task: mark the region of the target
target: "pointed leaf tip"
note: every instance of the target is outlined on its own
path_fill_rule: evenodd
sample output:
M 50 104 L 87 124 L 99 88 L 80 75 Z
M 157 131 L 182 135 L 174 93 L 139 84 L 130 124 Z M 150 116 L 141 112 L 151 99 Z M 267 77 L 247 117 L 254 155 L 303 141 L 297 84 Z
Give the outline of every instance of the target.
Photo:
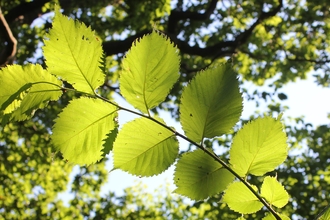
M 157 106 L 164 101 L 170 90 L 179 77 L 179 61 L 180 61 L 177 48 L 168 39 L 154 30 L 151 34 L 146 35 L 140 39 L 135 41 L 122 62 L 122 71 L 119 79 L 121 92 L 127 101 L 142 112 L 146 113 L 151 109 Z
M 103 53 L 101 43 L 97 38 L 91 28 L 78 21 L 75 21 L 61 14 L 59 9 L 57 6 L 52 28 L 44 41 L 45 45 L 43 49 L 47 67 L 49 71 L 67 81 L 77 90 L 91 94 L 94 94 L 95 89 L 104 83 L 105 76 L 100 67 L 102 60 Z
M 188 85 L 184 90 L 182 95 L 180 107 L 180 121 L 187 137 L 198 143 L 204 138 L 214 138 L 230 131 L 230 130 L 238 121 L 242 111 L 243 101 L 242 96 L 239 90 L 237 76 L 233 71 L 230 64 L 228 63 L 223 65 L 203 71 L 199 72 L 196 76 Z
M 109 154 L 112 149 L 113 149 L 113 145 L 116 138 L 118 134 L 118 127 L 116 123 L 115 125 L 115 129 L 111 131 L 111 132 L 107 134 L 107 136 L 105 140 L 103 152 L 103 157 L 104 157 L 108 154 Z
M 52 142 L 57 149 L 61 151 L 65 159 L 67 159 L 72 162 L 81 165 L 89 165 L 96 162 L 102 158 L 104 143 L 108 133 L 113 130 L 116 126 L 115 118 L 117 117 L 117 108 L 114 106 L 101 100 L 84 97 L 72 100 L 64 110 L 60 113 L 58 118 L 55 121 L 52 137 Z

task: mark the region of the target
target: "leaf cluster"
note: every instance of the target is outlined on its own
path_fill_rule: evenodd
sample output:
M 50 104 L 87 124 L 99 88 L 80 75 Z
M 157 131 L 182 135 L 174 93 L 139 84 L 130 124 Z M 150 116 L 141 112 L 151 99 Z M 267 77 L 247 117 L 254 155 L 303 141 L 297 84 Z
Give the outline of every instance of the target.
M 280 220 L 280 216 L 271 206 L 281 208 L 288 202 L 289 196 L 281 184 L 273 177 L 265 176 L 267 172 L 272 171 L 284 161 L 287 155 L 286 137 L 280 120 L 269 117 L 260 118 L 246 125 L 235 135 L 230 151 L 229 162 L 223 160 L 211 150 L 204 147 L 204 141 L 228 133 L 239 120 L 242 110 L 242 96 L 239 90 L 237 75 L 232 71 L 230 62 L 199 72 L 185 88 L 182 95 L 180 107 L 180 122 L 186 135 L 179 133 L 167 125 L 161 118 L 154 116 L 151 111 L 165 100 L 170 90 L 179 78 L 179 68 L 180 62 L 177 49 L 168 38 L 156 31 L 135 41 L 122 63 L 122 72 L 119 79 L 121 92 L 127 101 L 132 104 L 136 111 L 125 108 L 101 96 L 97 91 L 104 82 L 105 77 L 102 71 L 102 48 L 99 40 L 92 30 L 81 23 L 65 18 L 57 7 L 52 29 L 46 37 L 44 51 L 47 68 L 43 69 L 40 65 L 9 66 L 1 70 L 1 118 L 3 125 L 9 120 L 20 121 L 31 117 L 36 109 L 45 107 L 48 101 L 58 100 L 63 91 L 73 91 L 81 95 L 77 98 L 72 99 L 59 115 L 53 128 L 51 143 L 62 153 L 64 158 L 70 162 L 82 165 L 89 165 L 100 160 L 112 149 L 114 154 L 114 169 L 120 169 L 139 176 L 159 175 L 177 160 L 174 178 L 177 188 L 175 192 L 195 200 L 203 200 L 225 191 L 223 201 L 233 210 L 243 214 L 253 213 L 265 206 L 271 213 L 265 219 L 272 217 Z M 125 124 L 118 130 L 117 111 L 126 111 L 141 117 Z M 179 157 L 179 149 L 177 137 L 182 138 L 198 148 Z M 264 176 L 260 189 L 248 182 L 249 175 Z M 64 87 L 64 83 L 69 83 L 73 88 Z M 24 76 L 18 79 L 17 72 Z M 237 190 L 241 193 L 238 197 Z
M 183 88 L 194 76 L 196 72 L 211 64 L 217 65 L 225 61 L 223 57 L 233 56 L 233 67 L 239 74 L 242 81 L 254 82 L 258 84 L 269 83 L 269 90 L 245 88 L 245 83 L 240 86 L 244 96 L 260 104 L 265 100 L 279 103 L 268 105 L 274 116 L 286 109 L 275 96 L 280 95 L 279 88 L 283 83 L 306 77 L 311 70 L 322 70 L 315 73 L 317 83 L 327 86 L 329 82 L 327 49 L 329 44 L 329 6 L 325 0 L 307 2 L 289 1 L 280 6 L 280 1 L 269 1 L 265 2 L 255 1 L 234 1 L 212 4 L 219 1 L 201 1 L 197 2 L 183 1 L 170 2 L 161 0 L 149 1 L 118 1 L 83 1 L 72 0 L 48 1 L 15 1 L 1 1 L 1 9 L 19 43 L 16 63 L 23 64 L 28 62 L 39 63 L 46 69 L 43 57 L 39 50 L 46 32 L 50 29 L 54 2 L 60 3 L 64 14 L 72 18 L 79 19 L 96 30 L 97 36 L 102 42 L 104 51 L 107 56 L 104 62 L 105 82 L 98 90 L 99 94 L 110 99 L 114 91 L 119 91 L 117 80 L 121 71 L 119 65 L 124 53 L 135 39 L 150 31 L 150 24 L 156 24 L 158 29 L 170 36 L 180 50 L 181 64 L 179 81 L 174 86 L 164 102 L 151 111 L 156 112 L 161 108 L 169 112 L 178 119 L 180 99 Z M 288 135 L 291 154 L 285 162 L 275 172 L 271 172 L 285 187 L 291 197 L 289 204 L 281 209 L 287 213 L 292 213 L 299 218 L 313 219 L 327 204 L 330 181 L 327 177 L 329 168 L 328 163 L 328 136 L 329 126 L 326 121 L 320 126 L 312 126 L 300 118 L 292 120 L 293 125 L 284 128 Z M 41 131 L 31 129 L 40 135 L 49 133 L 53 124 L 53 120 L 72 98 L 82 96 L 66 89 L 60 100 L 51 103 L 41 111 L 34 112 L 33 123 L 39 122 L 48 128 Z M 213 139 L 204 139 L 204 147 L 213 147 L 217 154 L 224 145 L 227 151 L 230 147 L 232 139 L 238 127 L 245 123 L 246 119 L 236 127 L 235 132 Z M 277 13 L 250 29 L 252 22 L 264 12 L 272 11 L 279 6 L 281 7 Z M 19 147 L 31 122 L 18 122 L 20 141 L 16 143 Z M 238 45 L 233 38 L 239 39 L 247 30 L 251 30 L 246 42 Z M 103 155 L 108 151 L 104 148 L 112 149 L 111 141 L 114 137 L 105 140 Z M 33 147 L 50 148 L 51 144 L 33 143 Z M 261 178 L 249 178 L 250 182 L 256 185 Z M 256 112 L 249 120 L 258 117 L 260 113 Z M 228 158 L 228 151 L 221 158 Z M 1 32 L 1 47 L 4 45 Z M 26 161 L 18 160 L 17 165 Z M 250 215 L 254 219 L 262 218 Z M 64 82 L 64 87 L 71 86 Z M 214 198 L 220 200 L 219 196 Z M 214 202 L 213 207 L 217 207 Z

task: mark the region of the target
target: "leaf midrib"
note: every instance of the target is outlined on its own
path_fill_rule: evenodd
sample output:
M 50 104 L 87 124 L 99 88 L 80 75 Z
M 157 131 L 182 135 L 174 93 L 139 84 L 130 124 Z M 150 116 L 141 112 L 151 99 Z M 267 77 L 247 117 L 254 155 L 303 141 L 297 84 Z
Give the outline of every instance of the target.
M 92 127 L 92 126 L 100 121 L 101 121 L 106 118 L 113 114 L 117 111 L 119 110 L 114 110 L 114 111 L 96 120 L 89 124 L 83 129 L 82 129 L 74 135 L 64 141 L 59 144 L 60 145 L 61 145 L 66 142 L 73 139 L 78 135 L 85 131 L 89 128 Z
M 66 33 L 63 28 L 62 18 L 63 19 L 65 19 L 63 15 L 61 15 L 60 23 L 61 23 L 60 27 L 62 31 L 62 34 L 65 38 L 66 43 L 68 46 L 69 50 L 76 65 L 79 71 L 89 86 L 93 94 L 94 92 L 94 90 L 92 86 L 89 82 L 85 75 L 84 74 L 75 56 L 74 55 L 73 50 L 70 43 L 69 43 Z

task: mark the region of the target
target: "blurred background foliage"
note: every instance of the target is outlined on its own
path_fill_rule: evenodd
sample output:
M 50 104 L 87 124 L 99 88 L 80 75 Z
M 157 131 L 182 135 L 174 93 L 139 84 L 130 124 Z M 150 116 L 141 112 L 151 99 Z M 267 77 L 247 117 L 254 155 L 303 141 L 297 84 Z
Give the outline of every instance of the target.
M 54 4 L 60 5 L 65 15 L 83 22 L 92 27 L 103 43 L 106 80 L 99 93 L 112 100 L 114 92 L 120 94 L 118 83 L 121 60 L 135 39 L 155 29 L 165 33 L 180 50 L 181 60 L 180 80 L 173 88 L 165 103 L 155 110 L 155 114 L 161 109 L 171 112 L 172 117 L 178 120 L 178 105 L 183 86 L 199 71 L 230 59 L 234 68 L 239 74 L 242 90 L 246 99 L 255 102 L 256 106 L 266 102 L 269 114 L 274 116 L 290 107 L 282 105 L 281 101 L 287 99 L 287 94 L 281 92 L 282 85 L 301 79 L 305 79 L 312 74 L 316 84 L 323 87 L 329 87 L 330 59 L 330 3 L 325 0 L 306 1 L 302 0 L 251 0 L 247 1 L 237 0 L 142 0 L 138 1 L 132 0 L 36 0 L 32 1 L 18 0 L 5 1 L 1 0 L 0 5 L 3 16 L 17 41 L 17 51 L 15 61 L 10 61 L 18 64 L 37 63 L 45 65 L 41 50 L 43 39 L 51 26 Z M 99 163 L 88 167 L 81 167 L 72 180 L 68 180 L 74 166 L 64 160 L 49 142 L 53 120 L 74 94 L 68 92 L 57 102 L 51 102 L 46 109 L 36 112 L 32 121 L 17 122 L 0 126 L 0 218 L 5 219 L 181 219 L 235 219 L 240 216 L 230 210 L 221 201 L 221 194 L 205 201 L 192 203 L 171 193 L 166 187 L 152 194 L 146 192 L 142 185 L 134 186 L 125 190 L 124 196 L 119 196 L 111 192 L 100 194 L 101 187 L 107 180 L 108 170 L 105 166 L 106 158 Z M 329 122 L 319 125 L 312 124 L 301 118 L 286 118 L 287 124 L 286 129 L 289 139 L 290 155 L 283 165 L 273 172 L 291 195 L 290 203 L 281 210 L 282 213 L 297 219 L 312 219 L 328 205 L 330 200 L 330 135 Z M 261 114 L 256 112 L 249 118 L 243 118 L 232 134 L 213 140 L 207 140 L 206 146 L 214 148 L 218 144 L 226 149 L 230 146 L 231 139 L 238 127 Z M 2 23 L 0 27 L 0 60 L 6 60 L 11 44 Z M 60 195 L 69 188 L 73 198 L 63 202 Z M 248 219 L 261 219 L 265 213 L 261 213 L 244 216 Z M 252 90 L 245 86 L 247 82 L 255 85 Z M 225 149 L 220 156 L 226 158 L 227 154 Z M 330 100 L 325 97 L 320 102 Z

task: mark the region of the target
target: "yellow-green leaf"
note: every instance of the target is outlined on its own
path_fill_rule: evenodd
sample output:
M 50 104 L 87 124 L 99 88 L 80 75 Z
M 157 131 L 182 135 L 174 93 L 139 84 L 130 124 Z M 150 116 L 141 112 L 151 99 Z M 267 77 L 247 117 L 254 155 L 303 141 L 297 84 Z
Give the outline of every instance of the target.
M 185 153 L 179 160 L 176 166 L 174 177 L 174 181 L 177 188 L 174 192 L 195 200 L 202 200 L 221 192 L 226 188 L 228 184 L 234 180 L 234 176 L 220 164 L 207 154 L 199 149 L 192 152 Z
M 149 110 L 157 106 L 164 101 L 170 90 L 179 77 L 179 62 L 178 49 L 165 36 L 155 31 L 140 39 L 136 40 L 124 59 L 122 66 L 123 69 L 119 79 L 121 92 L 125 99 L 136 108 L 146 114 Z
M 247 124 L 240 130 L 238 132 L 234 138 L 232 146 L 230 150 L 230 163 L 235 171 L 242 177 L 250 173 L 251 174 L 259 176 L 263 175 L 267 172 L 272 171 L 286 159 L 288 151 L 287 146 L 287 137 L 283 130 L 283 126 L 280 121 L 270 117 L 266 117 L 264 118 L 259 118 Z
M 84 97 L 72 100 L 55 121 L 52 137 L 52 141 L 55 147 L 63 153 L 64 158 L 74 163 L 82 165 L 88 165 L 96 162 L 102 158 L 105 140 L 110 132 L 115 129 L 116 125 L 115 119 L 117 116 L 117 108 L 114 106 L 99 99 L 95 99 Z
M 62 83 L 54 76 L 50 74 L 47 70 L 45 70 L 39 65 L 28 64 L 24 66 L 15 65 L 11 65 L 1 69 L 0 72 L 0 116 L 4 115 L 15 120 L 24 120 L 31 117 L 36 109 L 45 107 L 49 101 L 58 99 L 62 95 L 61 87 Z
M 91 94 L 94 94 L 95 90 L 104 83 L 105 76 L 100 68 L 101 64 L 103 51 L 102 52 L 101 42 L 92 30 L 84 24 L 73 20 L 61 14 L 59 8 L 56 7 L 55 17 L 50 31 L 45 40 L 45 45 L 43 49 L 47 67 L 50 72 L 60 77 L 70 83 L 77 90 Z
M 230 209 L 243 214 L 249 214 L 254 213 L 261 209 L 263 205 L 253 193 L 241 182 L 234 182 L 228 186 L 223 197 L 223 202 L 227 203 Z M 258 191 L 257 187 L 253 185 L 250 186 L 256 191 Z
M 118 168 L 134 175 L 149 176 L 160 174 L 168 168 L 172 164 L 173 164 L 178 154 L 179 149 L 178 142 L 173 132 L 146 118 L 138 118 L 133 121 L 126 123 L 119 132 L 115 141 L 113 149 L 114 159 L 114 169 Z M 157 119 L 161 123 L 165 124 L 161 119 Z
M 271 177 L 267 176 L 266 178 L 265 176 L 263 183 L 261 187 L 261 196 L 265 198 L 268 203 L 275 206 L 279 208 L 281 208 L 287 204 L 289 200 L 289 196 L 287 192 L 281 184 L 277 181 L 275 177 Z
M 239 91 L 237 75 L 233 71 L 230 64 L 228 63 L 223 65 L 200 72 L 188 85 L 184 90 L 181 100 L 180 109 L 180 121 L 187 137 L 196 142 L 201 142 L 203 138 L 212 138 L 223 134 L 229 132 L 238 121 L 242 111 L 242 97 Z

